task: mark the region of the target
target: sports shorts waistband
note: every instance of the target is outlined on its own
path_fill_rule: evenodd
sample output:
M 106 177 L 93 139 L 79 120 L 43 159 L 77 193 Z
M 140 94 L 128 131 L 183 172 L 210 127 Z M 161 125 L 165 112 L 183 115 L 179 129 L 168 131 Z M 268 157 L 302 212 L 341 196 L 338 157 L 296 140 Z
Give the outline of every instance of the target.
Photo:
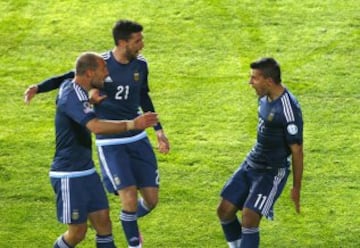
M 60 171 L 51 171 L 49 172 L 49 176 L 53 178 L 71 178 L 87 176 L 92 174 L 96 172 L 95 168 L 92 168 L 87 170 L 81 171 L 72 171 L 68 172 Z
M 127 144 L 132 143 L 140 140 L 146 137 L 147 137 L 147 133 L 144 131 L 134 136 L 122 138 L 103 139 L 96 139 L 96 140 L 95 144 L 98 146 L 105 146 L 112 145 Z

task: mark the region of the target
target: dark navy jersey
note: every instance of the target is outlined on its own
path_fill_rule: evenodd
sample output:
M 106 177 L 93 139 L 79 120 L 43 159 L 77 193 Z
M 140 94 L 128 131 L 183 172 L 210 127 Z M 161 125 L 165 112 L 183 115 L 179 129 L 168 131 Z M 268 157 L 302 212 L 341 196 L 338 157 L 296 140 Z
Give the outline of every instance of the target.
M 122 64 L 116 61 L 112 52 L 110 51 L 102 55 L 106 62 L 109 75 L 105 80 L 104 86 L 100 92 L 108 97 L 99 104 L 95 105 L 95 111 L 100 119 L 125 120 L 129 120 L 133 119 L 139 115 L 141 103 L 141 92 L 149 92 L 148 83 L 148 68 L 147 63 L 144 58 L 140 56 L 126 64 Z M 135 135 L 135 131 L 112 135 L 98 135 L 97 138 L 115 138 Z
M 88 95 L 86 91 L 77 84 L 70 80 L 67 80 L 61 85 L 57 99 L 57 106 L 55 119 L 56 135 L 56 150 L 52 166 L 51 171 L 62 171 L 66 172 L 73 171 L 82 171 L 94 168 L 94 164 L 92 160 L 92 147 L 91 134 L 86 127 L 87 122 L 96 117 L 96 116 L 92 107 L 88 100 Z
M 290 165 L 288 159 L 291 153 L 289 145 L 294 144 L 302 144 L 303 140 L 303 120 L 300 106 L 294 96 L 285 89 L 284 93 L 277 99 L 271 102 L 268 101 L 266 96 L 261 98 L 259 102 L 259 107 L 258 114 L 259 120 L 257 134 L 257 142 L 247 157 L 247 161 L 250 166 L 255 168 L 278 167 L 286 167 Z

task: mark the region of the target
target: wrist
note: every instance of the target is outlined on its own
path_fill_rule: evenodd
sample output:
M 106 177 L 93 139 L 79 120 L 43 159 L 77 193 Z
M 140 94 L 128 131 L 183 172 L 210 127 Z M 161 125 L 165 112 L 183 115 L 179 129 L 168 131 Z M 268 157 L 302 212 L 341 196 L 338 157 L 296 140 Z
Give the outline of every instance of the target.
M 135 128 L 135 121 L 133 120 L 129 121 L 127 121 L 126 124 L 126 131 L 134 130 Z

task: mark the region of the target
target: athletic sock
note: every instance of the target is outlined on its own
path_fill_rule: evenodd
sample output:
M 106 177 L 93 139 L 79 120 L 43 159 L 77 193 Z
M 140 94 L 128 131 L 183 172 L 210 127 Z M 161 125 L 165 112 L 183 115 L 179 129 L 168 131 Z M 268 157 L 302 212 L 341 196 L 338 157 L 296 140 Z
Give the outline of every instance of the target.
M 110 235 L 96 235 L 96 247 L 99 248 L 116 248 L 115 244 L 114 243 L 113 237 L 110 233 Z
M 241 236 L 242 232 L 241 229 L 241 225 L 237 217 L 234 220 L 230 221 L 221 221 L 221 225 L 226 239 L 229 246 L 229 248 L 239 248 L 240 246 L 241 240 Z
M 138 200 L 137 213 L 137 217 L 142 217 L 146 215 L 151 212 L 152 208 L 151 210 L 148 206 L 147 207 L 143 198 L 141 198 Z
M 55 242 L 53 248 L 74 248 L 68 244 L 64 239 L 63 235 L 61 235 Z
M 258 227 L 246 228 L 242 227 L 242 237 L 241 248 L 250 248 L 259 247 L 259 241 L 260 240 L 259 233 L 259 229 Z
M 129 212 L 122 210 L 120 214 L 120 219 L 129 247 L 139 247 L 140 243 L 139 232 L 137 221 L 137 216 L 136 212 Z

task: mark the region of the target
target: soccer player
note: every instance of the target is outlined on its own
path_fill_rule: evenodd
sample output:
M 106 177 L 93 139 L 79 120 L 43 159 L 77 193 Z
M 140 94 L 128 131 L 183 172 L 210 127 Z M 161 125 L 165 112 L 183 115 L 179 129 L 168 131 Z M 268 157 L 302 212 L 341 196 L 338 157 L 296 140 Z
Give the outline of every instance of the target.
M 111 221 L 109 215 L 108 200 L 99 176 L 96 172 L 92 158 L 91 141 L 91 132 L 98 134 L 108 134 L 124 132 L 132 130 L 141 130 L 157 124 L 157 115 L 153 113 L 147 113 L 130 121 L 114 121 L 98 119 L 89 101 L 87 91 L 93 88 L 101 88 L 108 73 L 105 62 L 101 56 L 90 52 L 86 52 L 79 56 L 76 62 L 75 78 L 64 82 L 59 90 L 55 120 L 56 134 L 56 150 L 50 172 L 51 183 L 56 194 L 57 216 L 59 221 L 68 225 L 68 230 L 58 238 L 53 248 L 65 248 L 74 247 L 84 239 L 87 229 L 88 218 L 97 232 L 96 241 L 97 247 L 102 248 L 115 247 L 112 235 Z
M 129 247 L 141 247 L 139 230 L 137 222 L 137 218 L 147 215 L 157 204 L 158 200 L 159 178 L 157 163 L 155 155 L 147 136 L 146 132 L 139 130 L 133 130 L 128 132 L 114 135 L 96 135 L 96 143 L 104 182 L 108 191 L 119 195 L 122 206 L 120 218 Z M 139 54 L 144 45 L 142 32 L 143 28 L 140 24 L 127 20 L 118 20 L 112 29 L 115 46 L 112 50 L 107 52 L 102 55 L 106 62 L 109 74 L 99 94 L 106 98 L 101 102 L 95 105 L 95 112 L 100 118 L 121 120 L 132 119 L 139 115 L 139 107 L 144 112 L 154 112 L 154 106 L 149 95 L 148 76 L 148 65 L 143 56 Z M 30 86 L 25 93 L 25 101 L 28 103 L 36 93 L 45 92 L 57 88 L 64 79 L 73 77 L 75 73 L 71 71 L 62 75 L 48 79 L 37 85 Z M 159 122 L 155 127 L 160 153 L 168 153 L 170 148 L 168 140 Z M 92 95 L 99 96 L 98 92 L 94 91 Z M 141 197 L 137 196 L 140 191 Z
M 225 237 L 230 248 L 254 248 L 259 247 L 259 226 L 262 215 L 269 219 L 273 219 L 273 205 L 283 190 L 290 172 L 290 156 L 292 160 L 293 186 L 291 190 L 291 197 L 295 204 L 296 211 L 300 213 L 300 195 L 303 167 L 303 123 L 301 110 L 296 98 L 281 84 L 281 73 L 279 64 L 272 58 L 263 58 L 250 64 L 251 71 L 250 84 L 255 90 L 259 98 L 259 107 L 258 114 L 259 120 L 257 130 L 257 142 L 244 161 L 227 182 L 221 192 L 221 200 L 218 207 L 217 212 Z M 242 210 L 242 218 L 240 223 L 236 214 L 238 210 Z

